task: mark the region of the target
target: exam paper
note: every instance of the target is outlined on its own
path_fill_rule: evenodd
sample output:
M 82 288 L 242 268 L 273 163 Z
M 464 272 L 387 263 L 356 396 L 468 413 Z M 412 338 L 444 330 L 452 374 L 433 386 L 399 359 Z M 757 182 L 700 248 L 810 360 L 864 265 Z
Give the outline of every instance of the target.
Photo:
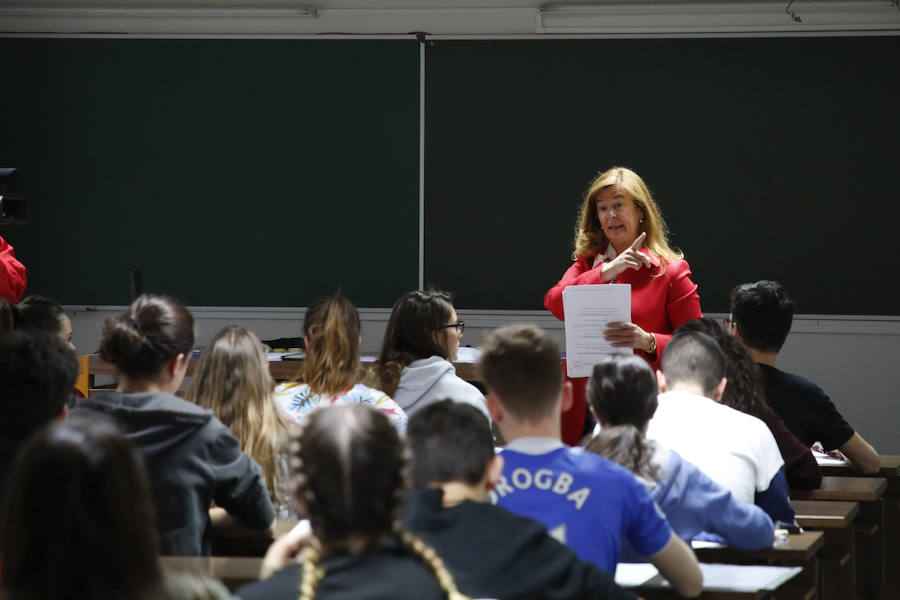
M 703 592 L 755 592 L 761 590 L 775 590 L 802 571 L 802 567 L 753 566 L 707 563 L 698 563 L 703 576 Z M 671 584 L 663 578 L 652 564 L 646 563 L 631 564 L 627 563 L 618 563 L 615 574 L 615 581 L 619 586 L 629 588 L 643 587 L 647 589 L 657 589 L 670 588 Z
M 634 351 L 630 348 L 616 348 L 604 339 L 604 331 L 610 322 L 631 322 L 631 286 L 627 284 L 608 284 L 606 285 L 582 285 L 565 287 L 562 294 L 565 317 L 566 349 L 567 373 L 569 377 L 586 377 L 590 375 L 593 367 L 601 357 L 611 354 L 630 354 Z

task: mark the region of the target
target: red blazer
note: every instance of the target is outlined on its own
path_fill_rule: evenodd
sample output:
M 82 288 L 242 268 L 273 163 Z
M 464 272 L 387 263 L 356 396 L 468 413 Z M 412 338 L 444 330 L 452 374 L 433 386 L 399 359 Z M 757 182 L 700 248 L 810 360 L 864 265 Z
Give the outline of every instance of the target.
M 663 351 L 673 332 L 686 322 L 702 317 L 697 285 L 690 279 L 691 272 L 687 261 L 681 259 L 668 264 L 662 276 L 652 277 L 660 271 L 660 267 L 643 268 L 639 270 L 628 269 L 618 275 L 617 279 L 608 283 L 626 283 L 632 286 L 631 306 L 633 323 L 655 336 L 657 347 L 657 360 L 651 362 L 643 351 L 634 351 L 645 357 L 654 369 L 658 368 Z M 594 257 L 589 259 L 579 258 L 569 268 L 558 283 L 545 294 L 544 306 L 560 320 L 564 320 L 562 293 L 564 288 L 570 285 L 603 284 L 599 277 L 603 262 L 591 268 Z M 645 247 L 640 252 L 650 255 Z
M 26 282 L 26 269 L 15 257 L 13 247 L 0 236 L 0 298 L 5 298 L 14 304 L 18 302 L 24 293 Z
M 659 267 L 626 270 L 610 283 L 626 283 L 632 286 L 631 306 L 633 323 L 655 336 L 657 348 L 656 356 L 653 361 L 644 351 L 635 349 L 635 353 L 645 358 L 654 370 L 659 368 L 659 362 L 665 347 L 674 331 L 686 322 L 702 317 L 697 286 L 690 278 L 691 272 L 688 263 L 682 259 L 668 264 L 663 275 L 652 277 L 661 271 Z M 564 288 L 570 285 L 604 284 L 599 277 L 603 262 L 592 268 L 594 257 L 579 258 L 571 265 L 557 284 L 547 292 L 544 298 L 544 306 L 560 320 L 564 320 L 562 293 Z M 573 386 L 573 408 L 562 415 L 562 437 L 564 442 L 571 445 L 577 444 L 583 432 L 586 407 L 585 389 L 587 378 L 571 379 Z M 649 256 L 649 251 L 642 247 L 641 252 Z M 653 262 L 658 264 L 658 259 L 652 258 Z

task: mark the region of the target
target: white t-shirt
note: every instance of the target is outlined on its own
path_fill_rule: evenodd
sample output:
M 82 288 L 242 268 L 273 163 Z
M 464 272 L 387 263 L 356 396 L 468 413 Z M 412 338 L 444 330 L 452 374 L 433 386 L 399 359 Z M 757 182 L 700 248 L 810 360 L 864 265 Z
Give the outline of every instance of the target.
M 772 479 L 784 464 L 777 443 L 765 423 L 756 418 L 702 396 L 686 392 L 675 391 L 660 394 L 658 409 L 648 425 L 647 438 L 656 440 L 663 446 L 680 454 L 682 458 L 694 464 L 716 482 L 732 492 L 737 499 L 753 504 L 755 492 L 767 490 Z

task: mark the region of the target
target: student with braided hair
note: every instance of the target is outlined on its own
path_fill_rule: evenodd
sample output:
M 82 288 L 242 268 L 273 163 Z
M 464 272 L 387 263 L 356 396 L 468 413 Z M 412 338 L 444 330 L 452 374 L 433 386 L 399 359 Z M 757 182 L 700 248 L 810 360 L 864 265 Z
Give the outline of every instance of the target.
M 434 550 L 403 529 L 395 518 L 403 488 L 404 447 L 398 433 L 385 416 L 366 406 L 353 404 L 318 409 L 311 412 L 296 445 L 295 502 L 310 519 L 312 539 L 292 534 L 275 542 L 266 557 L 264 573 L 278 569 L 270 577 L 240 589 L 237 595 L 244 600 L 337 600 L 362 600 L 390 598 L 400 600 L 464 599 L 455 586 L 453 579 Z

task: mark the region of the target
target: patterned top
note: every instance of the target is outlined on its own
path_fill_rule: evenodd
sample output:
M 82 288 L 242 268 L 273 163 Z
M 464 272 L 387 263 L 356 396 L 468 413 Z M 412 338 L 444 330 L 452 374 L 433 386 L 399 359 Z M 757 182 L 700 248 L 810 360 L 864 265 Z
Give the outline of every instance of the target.
M 407 415 L 390 397 L 383 392 L 358 383 L 352 387 L 334 396 L 320 396 L 312 392 L 307 384 L 287 383 L 278 385 L 275 391 L 275 398 L 277 403 L 290 418 L 297 423 L 303 423 L 308 413 L 317 407 L 341 404 L 364 404 L 370 406 L 385 415 L 401 434 L 405 433 L 407 421 Z

